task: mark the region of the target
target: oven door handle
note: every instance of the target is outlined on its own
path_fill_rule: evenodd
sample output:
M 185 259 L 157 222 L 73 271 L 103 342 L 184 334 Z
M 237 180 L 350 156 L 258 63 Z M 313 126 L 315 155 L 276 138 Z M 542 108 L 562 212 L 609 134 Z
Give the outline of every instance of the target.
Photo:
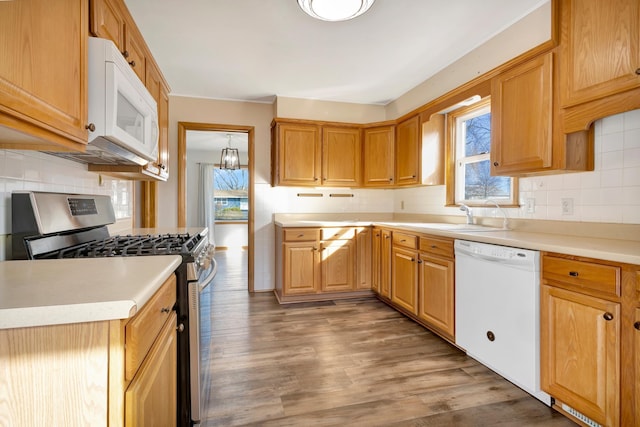
M 217 273 L 217 264 L 216 260 L 212 258 L 211 261 L 213 267 L 211 271 L 204 280 L 199 282 L 198 284 L 199 290 L 199 292 L 201 292 L 212 282 L 214 278 Z

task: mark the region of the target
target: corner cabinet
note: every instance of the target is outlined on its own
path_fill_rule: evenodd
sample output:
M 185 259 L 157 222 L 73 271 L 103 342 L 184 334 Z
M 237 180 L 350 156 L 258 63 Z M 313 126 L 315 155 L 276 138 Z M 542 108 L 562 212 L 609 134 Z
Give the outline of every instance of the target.
M 394 186 L 395 166 L 394 162 L 395 156 L 395 126 L 390 125 L 367 128 L 363 129 L 363 170 L 364 174 L 363 183 L 364 187 L 390 187 Z
M 592 129 L 566 136 L 561 130 L 559 119 L 561 113 L 557 107 L 557 93 L 553 91 L 556 85 L 554 75 L 556 67 L 554 63 L 555 53 L 552 51 L 509 69 L 492 79 L 491 86 L 491 118 L 492 124 L 491 175 L 516 176 L 524 176 L 563 170 L 581 171 L 594 170 Z
M 577 131 L 586 130 L 594 120 L 631 110 L 640 108 L 640 3 L 636 0 L 558 0 L 559 5 L 560 35 L 559 51 L 560 103 L 565 112 L 562 118 L 564 131 L 569 134 Z
M 326 227 L 293 228 L 276 226 L 276 279 L 275 294 L 281 303 L 356 297 L 371 294 L 371 231 L 365 227 Z
M 84 151 L 88 136 L 86 128 L 87 122 L 87 46 L 88 2 L 80 0 L 62 0 L 53 2 L 46 0 L 0 1 L 0 50 L 2 57 L 0 64 L 0 148 L 49 150 Z

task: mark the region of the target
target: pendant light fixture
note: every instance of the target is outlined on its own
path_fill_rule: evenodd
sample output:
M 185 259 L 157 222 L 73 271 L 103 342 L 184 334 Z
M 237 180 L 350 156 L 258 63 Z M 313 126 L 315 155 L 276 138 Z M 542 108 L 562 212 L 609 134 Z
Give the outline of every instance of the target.
M 366 12 L 373 4 L 375 0 L 297 0 L 299 5 L 305 13 L 317 19 L 327 21 L 343 21 L 352 19 Z
M 231 148 L 231 135 L 227 133 L 228 141 L 228 147 L 223 149 L 221 155 L 220 165 L 220 169 L 233 170 L 241 169 L 240 168 L 239 153 L 237 148 Z

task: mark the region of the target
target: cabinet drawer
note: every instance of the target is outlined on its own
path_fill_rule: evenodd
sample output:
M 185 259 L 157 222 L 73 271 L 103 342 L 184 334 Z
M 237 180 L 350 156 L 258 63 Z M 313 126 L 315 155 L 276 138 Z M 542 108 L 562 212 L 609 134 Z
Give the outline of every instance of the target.
M 392 238 L 394 246 L 400 246 L 413 249 L 417 249 L 417 240 L 418 240 L 417 236 L 407 234 L 399 232 L 394 232 Z
M 564 284 L 571 288 L 581 290 L 590 290 L 600 294 L 605 294 L 618 297 L 620 296 L 620 268 L 618 267 L 587 261 L 576 260 L 561 258 L 545 255 L 542 264 L 542 277 L 544 281 L 552 281 L 560 285 Z
M 454 244 L 453 240 L 438 238 L 430 236 L 424 236 L 420 238 L 419 247 L 420 251 L 448 258 L 454 258 Z
M 284 241 L 313 241 L 319 239 L 319 230 L 314 228 L 303 228 L 293 229 L 289 228 L 284 230 Z
M 321 240 L 347 240 L 355 238 L 355 228 L 349 227 L 341 227 L 339 228 L 323 228 L 321 231 Z
M 135 316 L 128 321 L 125 326 L 125 377 L 127 381 L 132 379 L 166 321 L 169 317 L 176 300 L 176 279 L 175 275 L 171 275 L 161 287 Z

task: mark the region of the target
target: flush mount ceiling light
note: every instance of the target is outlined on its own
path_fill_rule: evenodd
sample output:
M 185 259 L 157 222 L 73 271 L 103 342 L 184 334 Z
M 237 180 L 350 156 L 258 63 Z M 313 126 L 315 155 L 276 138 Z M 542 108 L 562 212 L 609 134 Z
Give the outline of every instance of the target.
M 223 149 L 221 155 L 220 165 L 220 169 L 235 170 L 240 168 L 239 153 L 237 148 L 231 148 L 231 135 L 227 133 L 228 141 L 228 147 Z
M 300 7 L 309 15 L 314 18 L 326 21 L 342 21 L 352 19 L 366 12 L 373 4 L 375 0 L 297 0 Z

